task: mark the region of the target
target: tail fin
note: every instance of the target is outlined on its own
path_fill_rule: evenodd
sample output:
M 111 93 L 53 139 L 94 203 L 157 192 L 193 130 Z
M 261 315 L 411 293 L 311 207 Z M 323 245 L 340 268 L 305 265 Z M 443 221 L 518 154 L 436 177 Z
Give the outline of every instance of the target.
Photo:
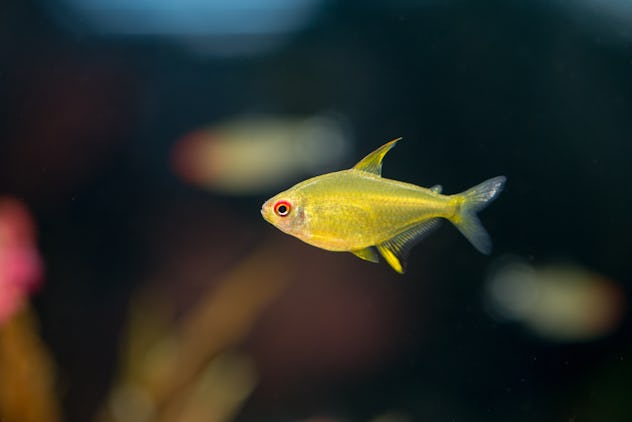
M 473 245 L 476 249 L 485 254 L 491 253 L 491 240 L 488 234 L 480 222 L 476 214 L 494 200 L 503 189 L 506 179 L 504 176 L 499 176 L 481 183 L 458 195 L 462 200 L 460 207 L 452 221 L 460 231 Z

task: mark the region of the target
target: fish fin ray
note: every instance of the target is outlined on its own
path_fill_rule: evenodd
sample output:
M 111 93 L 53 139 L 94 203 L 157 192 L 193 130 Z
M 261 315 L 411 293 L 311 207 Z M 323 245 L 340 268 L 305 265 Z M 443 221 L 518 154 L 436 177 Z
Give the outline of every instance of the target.
M 372 247 L 367 247 L 367 248 L 351 251 L 351 253 L 364 260 L 376 263 L 379 262 L 379 257 L 377 251 Z
M 361 160 L 352 168 L 371 173 L 381 177 L 382 161 L 387 152 L 393 147 L 394 147 L 397 142 L 403 138 L 400 137 L 389 142 L 383 145 L 372 152 L 366 156 Z
M 434 218 L 411 227 L 398 234 L 392 238 L 376 246 L 380 253 L 394 270 L 400 273 L 404 273 L 406 265 L 406 261 L 411 248 L 419 242 L 424 237 L 440 225 L 440 219 Z
M 483 209 L 497 197 L 503 189 L 506 179 L 504 176 L 499 176 L 483 182 L 475 186 L 460 194 L 462 197 L 462 203 L 459 211 L 452 220 L 455 225 L 459 230 L 472 244 L 479 251 L 484 254 L 491 254 L 492 245 L 490 237 L 478 218 L 477 213 Z
M 431 187 L 430 190 L 436 193 L 441 193 L 443 189 L 442 185 L 438 184 Z

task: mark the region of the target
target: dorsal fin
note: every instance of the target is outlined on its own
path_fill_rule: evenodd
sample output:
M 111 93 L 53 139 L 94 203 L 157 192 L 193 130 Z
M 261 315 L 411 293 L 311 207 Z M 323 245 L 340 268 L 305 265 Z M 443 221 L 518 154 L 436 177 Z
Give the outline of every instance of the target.
M 366 156 L 356 164 L 353 168 L 359 170 L 365 171 L 376 175 L 381 176 L 382 161 L 387 152 L 393 147 L 394 147 L 397 142 L 403 138 L 400 137 L 385 144 L 380 147 Z
M 411 248 L 417 243 L 426 235 L 440 225 L 440 218 L 433 218 L 405 230 L 392 238 L 376 246 L 378 250 L 389 264 L 399 273 L 403 273 L 405 270 L 407 256 Z

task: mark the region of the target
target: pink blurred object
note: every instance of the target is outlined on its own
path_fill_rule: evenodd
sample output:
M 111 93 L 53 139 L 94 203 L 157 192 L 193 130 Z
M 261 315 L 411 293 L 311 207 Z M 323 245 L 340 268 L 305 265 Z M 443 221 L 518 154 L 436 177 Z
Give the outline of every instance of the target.
M 23 204 L 14 198 L 0 198 L 0 325 L 13 315 L 22 305 L 29 294 L 36 290 L 40 284 L 42 276 L 42 262 L 35 245 L 35 229 L 29 213 Z

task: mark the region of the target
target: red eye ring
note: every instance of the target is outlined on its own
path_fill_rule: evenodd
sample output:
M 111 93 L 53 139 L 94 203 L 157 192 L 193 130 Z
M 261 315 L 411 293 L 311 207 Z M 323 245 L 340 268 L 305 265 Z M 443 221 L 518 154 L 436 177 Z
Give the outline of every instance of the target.
M 282 200 L 277 202 L 274 206 L 274 211 L 278 216 L 283 217 L 287 216 L 290 213 L 291 209 L 291 204 L 284 200 Z

